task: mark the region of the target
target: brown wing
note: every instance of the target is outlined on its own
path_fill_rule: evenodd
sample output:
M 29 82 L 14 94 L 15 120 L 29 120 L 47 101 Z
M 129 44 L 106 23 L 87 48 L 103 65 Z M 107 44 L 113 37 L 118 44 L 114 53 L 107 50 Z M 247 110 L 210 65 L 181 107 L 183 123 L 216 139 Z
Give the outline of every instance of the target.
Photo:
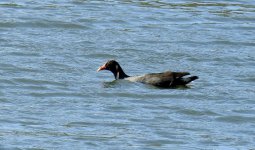
M 139 78 L 137 81 L 140 82 L 153 85 L 158 86 L 169 86 L 173 83 L 174 83 L 175 80 L 189 74 L 188 72 L 176 72 L 166 71 L 168 72 L 156 73 L 152 73 L 141 76 Z
M 172 72 L 172 74 L 173 74 L 175 78 L 180 78 L 187 75 L 191 75 L 190 74 L 189 72 Z

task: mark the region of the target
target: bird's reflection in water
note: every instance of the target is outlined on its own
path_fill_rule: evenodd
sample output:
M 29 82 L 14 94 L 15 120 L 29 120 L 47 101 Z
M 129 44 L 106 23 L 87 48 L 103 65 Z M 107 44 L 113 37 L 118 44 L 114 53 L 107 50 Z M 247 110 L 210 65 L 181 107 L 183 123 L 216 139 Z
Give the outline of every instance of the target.
M 102 82 L 102 87 L 105 88 L 115 88 L 120 86 L 117 80 L 112 80 L 114 81 Z
M 105 88 L 120 88 L 124 86 L 132 86 L 127 84 L 134 84 L 132 85 L 147 87 L 149 89 L 175 89 L 182 90 L 191 89 L 191 88 L 190 84 L 189 86 L 185 85 L 178 85 L 173 87 L 169 87 L 165 88 L 166 87 L 161 87 L 150 85 L 145 84 L 141 83 L 129 82 L 130 81 L 120 80 L 114 80 L 112 81 L 102 82 L 102 87 Z

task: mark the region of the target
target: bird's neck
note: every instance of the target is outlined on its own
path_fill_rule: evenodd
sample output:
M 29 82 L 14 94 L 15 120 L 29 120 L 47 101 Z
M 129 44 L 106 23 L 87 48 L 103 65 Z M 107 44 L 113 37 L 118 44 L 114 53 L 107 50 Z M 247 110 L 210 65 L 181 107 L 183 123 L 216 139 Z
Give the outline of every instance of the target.
M 116 80 L 119 79 L 123 79 L 129 77 L 126 73 L 125 75 L 125 73 L 121 67 L 119 65 L 118 70 L 117 69 L 115 73 L 114 71 L 114 75 Z

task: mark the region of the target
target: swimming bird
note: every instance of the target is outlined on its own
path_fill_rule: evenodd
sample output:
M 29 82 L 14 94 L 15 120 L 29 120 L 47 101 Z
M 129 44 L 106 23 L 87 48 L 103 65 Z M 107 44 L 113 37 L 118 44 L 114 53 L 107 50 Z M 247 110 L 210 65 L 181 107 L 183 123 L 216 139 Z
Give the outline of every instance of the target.
M 183 77 L 191 74 L 188 72 L 173 72 L 169 71 L 158 73 L 152 73 L 136 76 L 130 76 L 126 74 L 118 62 L 114 60 L 109 60 L 103 65 L 98 68 L 97 72 L 101 71 L 102 70 L 107 70 L 112 72 L 116 80 L 122 79 L 134 82 L 139 82 L 159 87 L 168 88 L 185 85 L 189 83 L 194 80 L 198 79 L 198 76 Z

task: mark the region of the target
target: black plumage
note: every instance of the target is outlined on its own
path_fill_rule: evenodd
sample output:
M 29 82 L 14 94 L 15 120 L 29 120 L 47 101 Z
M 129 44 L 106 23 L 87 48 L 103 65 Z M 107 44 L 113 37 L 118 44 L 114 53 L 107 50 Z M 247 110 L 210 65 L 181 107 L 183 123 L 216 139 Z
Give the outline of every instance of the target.
M 113 73 L 116 80 L 121 79 L 123 79 L 135 82 L 139 82 L 156 86 L 161 87 L 174 87 L 180 85 L 185 85 L 189 83 L 194 80 L 198 79 L 198 76 L 183 77 L 191 74 L 188 72 L 173 72 L 169 71 L 158 73 L 151 73 L 139 76 L 128 76 L 123 70 L 117 61 L 113 60 L 110 60 L 107 62 L 96 71 L 107 70 L 108 70 L 112 72 Z

